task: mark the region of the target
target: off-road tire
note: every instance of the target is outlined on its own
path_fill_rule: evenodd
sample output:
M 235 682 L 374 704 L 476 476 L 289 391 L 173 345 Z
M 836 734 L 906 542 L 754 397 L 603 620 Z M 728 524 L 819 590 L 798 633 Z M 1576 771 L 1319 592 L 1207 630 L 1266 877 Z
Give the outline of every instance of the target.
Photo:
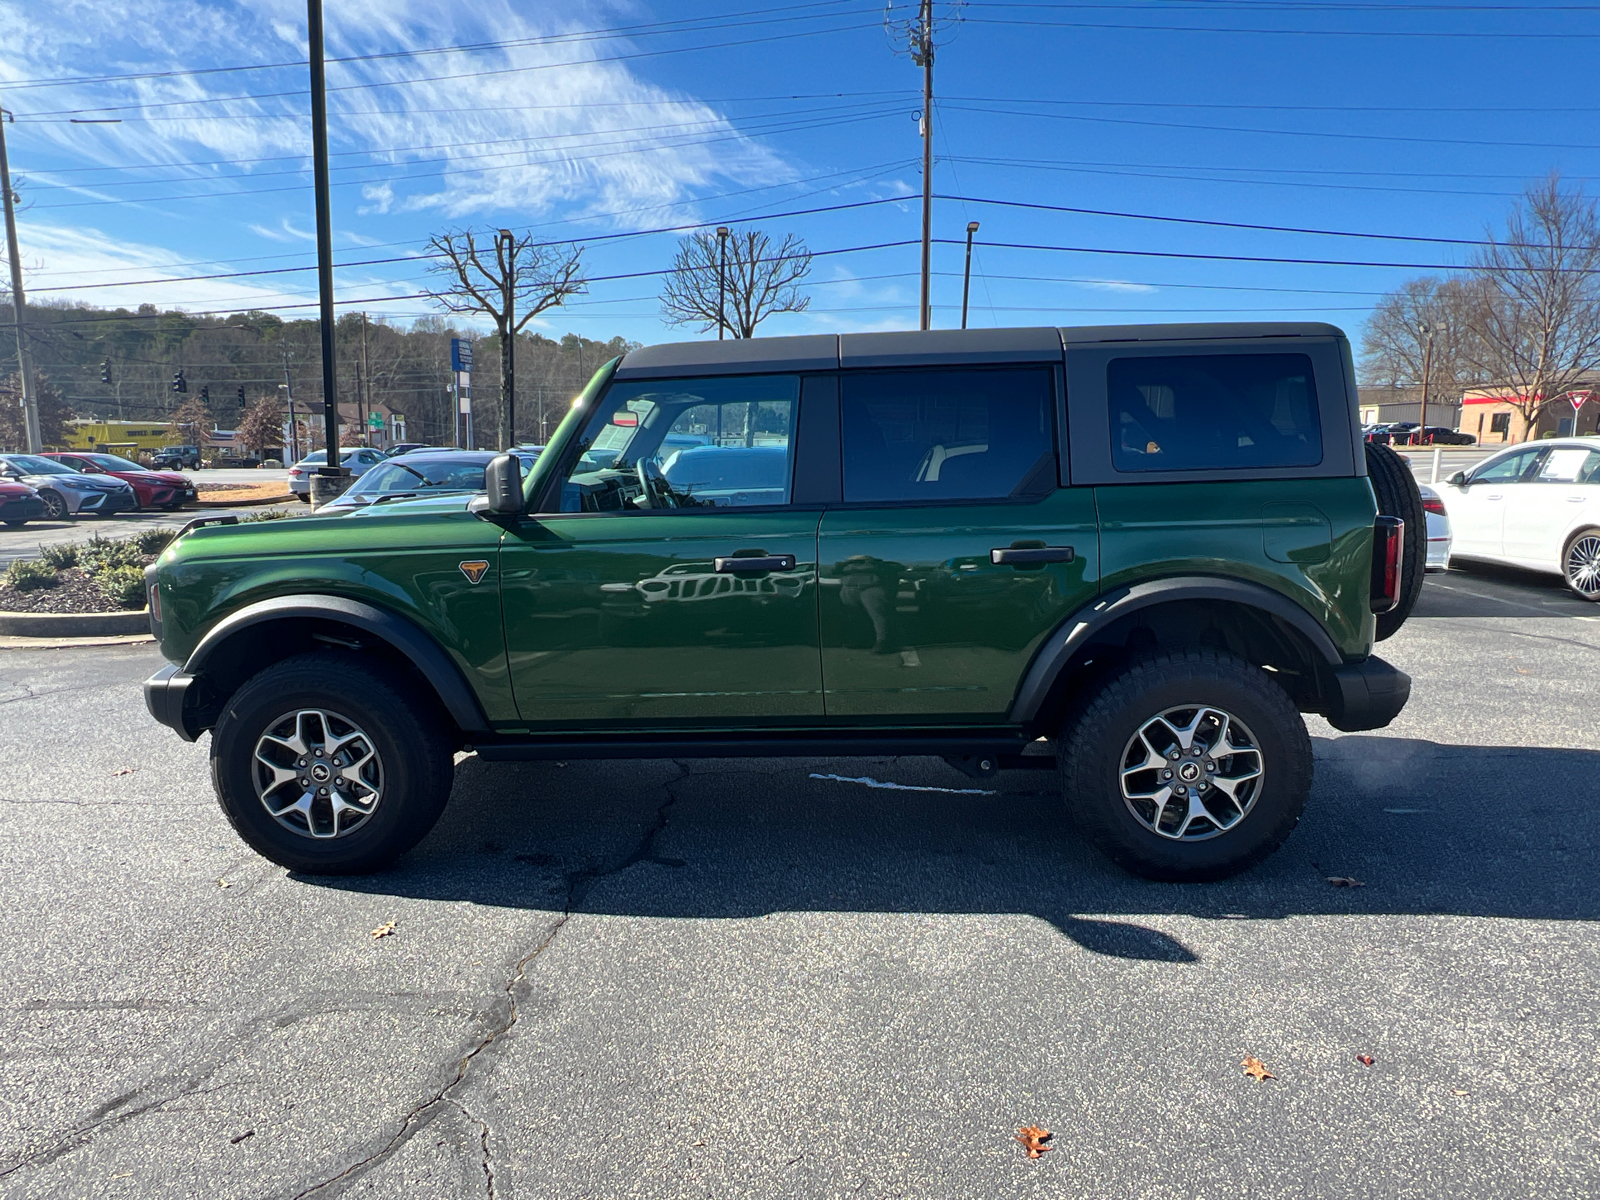
M 409 697 L 407 685 L 395 672 L 355 652 L 325 651 L 297 655 L 268 667 L 241 686 L 226 704 L 211 739 L 211 778 L 223 811 L 239 835 L 261 855 L 288 869 L 314 874 L 353 874 L 378 871 L 416 845 L 435 825 L 448 799 L 453 777 L 453 756 L 450 742 L 441 734 L 439 714 Z M 309 709 L 329 710 L 353 722 L 368 735 L 382 763 L 383 783 L 381 798 L 363 823 L 337 838 L 315 838 L 287 829 L 274 818 L 258 795 L 251 775 L 258 740 L 283 713 Z
M 1400 600 L 1396 607 L 1387 613 L 1378 614 L 1376 620 L 1376 640 L 1385 640 L 1398 631 L 1410 614 L 1420 593 L 1425 575 L 1427 542 L 1426 519 L 1419 488 L 1405 460 L 1388 447 L 1367 442 L 1365 446 L 1369 480 L 1374 490 L 1380 514 L 1397 517 L 1405 522 L 1404 553 Z
M 1569 560 L 1577 544 L 1588 539 L 1600 538 L 1600 528 L 1590 527 L 1578 531 L 1571 536 L 1564 545 L 1562 550 L 1561 565 L 1563 578 L 1572 593 L 1581 599 L 1591 602 L 1600 602 L 1600 590 L 1590 591 L 1583 590 L 1574 579 L 1569 568 Z
M 1058 742 L 1058 763 L 1066 809 L 1077 829 L 1114 862 L 1131 873 L 1160 881 L 1197 882 L 1221 879 L 1253 867 L 1279 847 L 1295 827 L 1309 796 L 1313 772 L 1312 746 L 1302 718 L 1282 688 L 1266 672 L 1226 652 L 1196 649 L 1153 653 L 1109 672 L 1094 690 L 1068 712 Z M 1254 735 L 1261 753 L 1262 783 L 1253 806 L 1230 828 L 1205 840 L 1181 841 L 1156 834 L 1132 814 L 1122 795 L 1121 774 L 1123 750 L 1147 720 L 1185 705 L 1219 707 L 1243 722 Z

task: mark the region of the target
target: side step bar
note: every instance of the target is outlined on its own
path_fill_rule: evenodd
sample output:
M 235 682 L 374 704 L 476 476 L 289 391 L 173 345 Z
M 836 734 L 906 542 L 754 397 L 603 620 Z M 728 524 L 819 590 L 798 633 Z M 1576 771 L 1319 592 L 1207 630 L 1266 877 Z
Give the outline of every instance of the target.
M 957 759 L 990 758 L 1005 767 L 1031 765 L 1036 757 L 1043 764 L 1054 766 L 1053 757 L 1029 755 L 1027 763 L 1017 762 L 1028 742 L 1024 735 L 979 736 L 969 732 L 931 731 L 927 734 L 852 734 L 841 731 L 793 733 L 775 732 L 759 734 L 698 733 L 666 734 L 644 737 L 601 734 L 555 735 L 514 739 L 475 740 L 466 748 L 491 761 L 522 761 L 625 758 L 923 756 Z

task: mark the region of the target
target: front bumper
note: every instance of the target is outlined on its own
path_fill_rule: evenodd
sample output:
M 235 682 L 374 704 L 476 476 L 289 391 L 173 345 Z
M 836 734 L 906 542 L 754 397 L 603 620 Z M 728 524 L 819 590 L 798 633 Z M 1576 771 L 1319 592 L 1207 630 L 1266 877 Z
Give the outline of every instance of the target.
M 100 491 L 80 493 L 75 511 L 78 514 L 90 514 L 103 515 L 132 510 L 138 506 L 134 491 L 130 489 L 124 492 L 108 492 Z
M 1384 728 L 1397 716 L 1409 699 L 1411 680 L 1409 676 L 1375 655 L 1361 662 L 1347 664 L 1332 671 L 1328 699 L 1327 719 L 1337 730 L 1352 732 Z
M 46 510 L 42 501 L 34 497 L 24 497 L 0 502 L 0 520 L 11 521 L 43 519 L 46 515 Z
M 201 731 L 193 726 L 194 714 L 185 711 L 190 689 L 196 682 L 196 677 L 185 674 L 178 664 L 168 664 L 145 682 L 144 693 L 147 709 L 156 721 L 173 729 L 186 741 L 195 741 Z

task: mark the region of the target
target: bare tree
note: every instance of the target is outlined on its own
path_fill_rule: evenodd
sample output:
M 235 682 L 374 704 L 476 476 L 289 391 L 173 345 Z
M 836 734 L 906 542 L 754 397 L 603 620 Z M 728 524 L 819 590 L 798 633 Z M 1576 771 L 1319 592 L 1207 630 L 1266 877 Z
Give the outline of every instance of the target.
M 236 436 L 242 445 L 259 453 L 269 448 L 279 447 L 283 443 L 282 424 L 283 419 L 275 398 L 265 397 L 257 401 L 245 414 L 238 426 Z
M 1581 189 L 1566 191 L 1555 173 L 1529 188 L 1508 216 L 1503 239 L 1488 231 L 1488 245 L 1474 253 L 1471 264 L 1475 271 L 1472 302 L 1466 306 L 1469 362 L 1486 378 L 1509 389 L 1505 399 L 1521 417 L 1524 441 L 1545 408 L 1562 401 L 1574 384 L 1600 367 L 1600 211 Z
M 660 297 L 667 323 L 675 325 L 694 324 L 703 332 L 717 328 L 722 319 L 735 338 L 752 338 L 759 323 L 774 313 L 806 311 L 810 298 L 796 286 L 809 274 L 812 256 L 802 240 L 788 234 L 775 249 L 769 235 L 757 229 L 735 230 L 726 239 L 726 266 L 720 276 L 722 240 L 710 232 L 699 232 L 682 239 Z
M 581 246 L 536 244 L 529 235 L 493 235 L 466 230 L 449 230 L 430 238 L 429 247 L 436 261 L 429 270 L 447 281 L 444 287 L 428 294 L 451 313 L 488 315 L 495 322 L 501 361 L 499 445 L 503 449 L 511 447 L 515 437 L 514 347 L 516 335 L 533 317 L 587 290 L 581 266 Z M 478 245 L 482 237 L 493 237 L 493 247 Z
M 1473 287 L 1459 278 L 1430 276 L 1411 280 L 1380 299 L 1367 323 L 1362 342 L 1362 367 L 1366 381 L 1377 386 L 1404 387 L 1421 386 L 1426 372 L 1431 395 L 1441 395 L 1458 385 L 1476 381 L 1477 375 L 1468 357 L 1468 343 L 1471 338 L 1467 308 L 1476 300 Z

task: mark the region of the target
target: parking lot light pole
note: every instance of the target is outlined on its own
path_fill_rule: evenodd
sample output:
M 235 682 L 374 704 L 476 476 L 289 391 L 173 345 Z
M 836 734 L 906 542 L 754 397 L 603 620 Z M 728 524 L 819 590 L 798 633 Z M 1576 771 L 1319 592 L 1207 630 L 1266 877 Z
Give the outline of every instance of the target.
M 719 244 L 718 287 L 719 302 L 718 321 L 718 340 L 724 340 L 726 323 L 725 310 L 726 243 L 730 232 L 729 227 L 721 226 L 716 230 Z
M 1434 329 L 1428 321 L 1419 322 L 1418 332 L 1424 339 L 1424 357 L 1422 377 L 1422 390 L 1419 420 L 1419 436 L 1426 437 L 1427 422 L 1426 418 L 1431 377 L 1431 363 Z
M 10 113 L 0 107 L 0 191 L 3 195 L 3 202 L 14 314 L 19 376 L 21 383 L 21 405 L 24 409 L 25 439 L 28 453 L 39 454 L 43 448 L 37 405 L 32 388 L 25 330 L 25 301 L 15 217 L 16 196 L 12 189 L 5 140 L 4 124 L 13 118 Z
M 314 177 L 326 458 L 317 475 L 327 480 L 322 489 L 313 488 L 313 498 L 331 499 L 343 490 L 338 480 L 348 481 L 348 472 L 340 469 L 339 426 L 331 225 L 325 83 L 324 41 L 321 0 L 307 0 Z
M 970 221 L 966 228 L 966 241 L 965 264 L 963 279 L 961 329 L 965 330 L 968 326 L 968 306 L 973 238 L 981 225 L 976 221 Z

